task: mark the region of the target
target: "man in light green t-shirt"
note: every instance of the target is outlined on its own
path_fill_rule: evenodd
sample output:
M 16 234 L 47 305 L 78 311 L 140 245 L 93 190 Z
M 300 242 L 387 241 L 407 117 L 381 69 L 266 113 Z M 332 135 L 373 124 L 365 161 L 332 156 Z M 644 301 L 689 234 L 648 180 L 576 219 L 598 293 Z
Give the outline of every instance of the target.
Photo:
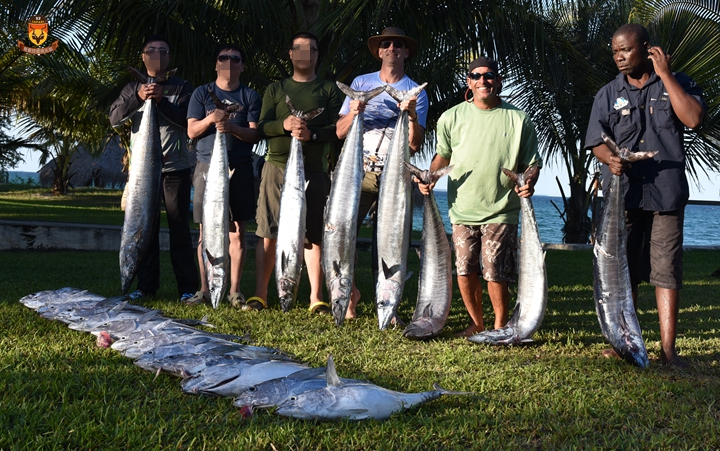
M 465 305 L 471 317 L 471 325 L 457 335 L 468 336 L 484 330 L 482 306 L 482 288 L 479 277 L 480 271 L 486 281 L 495 316 L 494 328 L 504 327 L 508 320 L 509 300 L 508 282 L 517 281 L 516 258 L 520 197 L 529 197 L 533 194 L 537 176 L 521 188 L 515 188 L 514 183 L 500 172 L 501 166 L 520 173 L 533 164 L 542 165 L 537 148 L 537 136 L 530 118 L 522 111 L 500 99 L 502 81 L 496 61 L 481 56 L 469 64 L 468 93 L 472 92 L 473 98 L 444 112 L 438 121 L 436 154 L 429 168 L 434 171 L 452 164 L 453 168 L 448 179 L 448 196 L 449 214 L 452 225 L 458 284 Z M 420 190 L 426 195 L 434 186 L 419 183 Z

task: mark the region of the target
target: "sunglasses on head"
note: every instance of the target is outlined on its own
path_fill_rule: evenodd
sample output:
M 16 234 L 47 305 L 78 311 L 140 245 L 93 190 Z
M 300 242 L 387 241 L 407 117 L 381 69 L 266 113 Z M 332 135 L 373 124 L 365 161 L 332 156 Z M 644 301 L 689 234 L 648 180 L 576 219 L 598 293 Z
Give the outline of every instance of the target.
M 236 55 L 232 55 L 222 54 L 224 55 L 219 55 L 217 59 L 220 62 L 226 62 L 229 60 L 233 62 L 234 63 L 240 63 L 241 61 L 241 57 Z
M 396 48 L 400 49 L 405 47 L 405 42 L 402 40 L 384 40 L 380 42 L 379 47 L 385 49 L 389 48 L 391 44 Z
M 478 80 L 484 77 L 487 80 L 492 80 L 496 78 L 497 74 L 491 71 L 487 71 L 489 72 L 481 73 L 469 73 L 468 77 L 473 80 Z

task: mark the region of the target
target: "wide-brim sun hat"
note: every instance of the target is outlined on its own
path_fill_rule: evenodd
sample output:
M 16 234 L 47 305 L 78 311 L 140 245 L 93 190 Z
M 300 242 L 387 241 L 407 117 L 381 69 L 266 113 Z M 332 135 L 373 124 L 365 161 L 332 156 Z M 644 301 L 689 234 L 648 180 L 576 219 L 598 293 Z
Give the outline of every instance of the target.
M 404 32 L 400 28 L 394 27 L 386 27 L 379 35 L 373 36 L 368 39 L 368 46 L 372 55 L 379 60 L 378 51 L 379 45 L 381 41 L 386 40 L 401 39 L 409 50 L 409 55 L 407 59 L 411 59 L 417 54 L 418 44 L 416 40 L 410 37 L 406 36 Z

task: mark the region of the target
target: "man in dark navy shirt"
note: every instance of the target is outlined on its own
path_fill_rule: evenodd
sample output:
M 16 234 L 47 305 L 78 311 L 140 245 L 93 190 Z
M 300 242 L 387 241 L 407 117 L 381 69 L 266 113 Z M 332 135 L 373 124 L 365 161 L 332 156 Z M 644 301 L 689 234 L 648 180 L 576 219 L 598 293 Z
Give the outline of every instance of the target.
M 637 286 L 642 279 L 656 287 L 656 300 L 659 314 L 661 342 L 661 362 L 681 366 L 687 365 L 678 356 L 675 348 L 679 293 L 682 283 L 682 253 L 684 209 L 689 197 L 689 188 L 685 173 L 684 128 L 700 127 L 707 108 L 702 98 L 702 91 L 690 78 L 681 73 L 673 73 L 670 68 L 670 58 L 660 47 L 650 46 L 648 32 L 641 24 L 627 24 L 617 30 L 612 39 L 613 58 L 620 72 L 616 78 L 601 89 L 595 97 L 587 132 L 585 144 L 603 164 L 604 181 L 609 183 L 610 173 L 620 176 L 625 175 L 625 187 L 626 227 L 628 231 L 628 262 L 630 269 L 633 299 L 637 302 Z M 659 151 L 654 158 L 631 164 L 612 154 L 600 136 L 604 131 L 620 146 L 635 151 Z M 608 349 L 603 355 L 612 355 L 613 351 Z

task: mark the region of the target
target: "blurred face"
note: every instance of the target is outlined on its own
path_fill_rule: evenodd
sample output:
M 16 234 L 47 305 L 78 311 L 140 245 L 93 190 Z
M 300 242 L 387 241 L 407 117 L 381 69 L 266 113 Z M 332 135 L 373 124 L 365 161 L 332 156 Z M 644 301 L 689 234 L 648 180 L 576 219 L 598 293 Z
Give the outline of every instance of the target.
M 487 104 L 497 102 L 501 87 L 501 77 L 493 69 L 486 67 L 474 68 L 467 78 L 468 86 L 472 91 L 475 101 Z
M 648 63 L 648 43 L 641 43 L 634 34 L 621 34 L 613 37 L 612 42 L 612 46 L 613 58 L 619 71 L 625 75 L 636 76 L 643 74 Z
M 244 62 L 242 61 L 242 57 L 239 51 L 230 49 L 221 50 L 216 60 L 216 70 L 218 78 L 230 80 L 237 80 L 244 69 Z
M 305 38 L 298 38 L 294 40 L 289 53 L 291 61 L 295 70 L 304 70 L 302 71 L 314 70 L 318 59 L 318 44 L 314 40 Z
M 166 71 L 169 63 L 170 56 L 169 49 L 169 45 L 163 41 L 151 41 L 143 48 L 142 59 L 149 74 L 158 74 Z

